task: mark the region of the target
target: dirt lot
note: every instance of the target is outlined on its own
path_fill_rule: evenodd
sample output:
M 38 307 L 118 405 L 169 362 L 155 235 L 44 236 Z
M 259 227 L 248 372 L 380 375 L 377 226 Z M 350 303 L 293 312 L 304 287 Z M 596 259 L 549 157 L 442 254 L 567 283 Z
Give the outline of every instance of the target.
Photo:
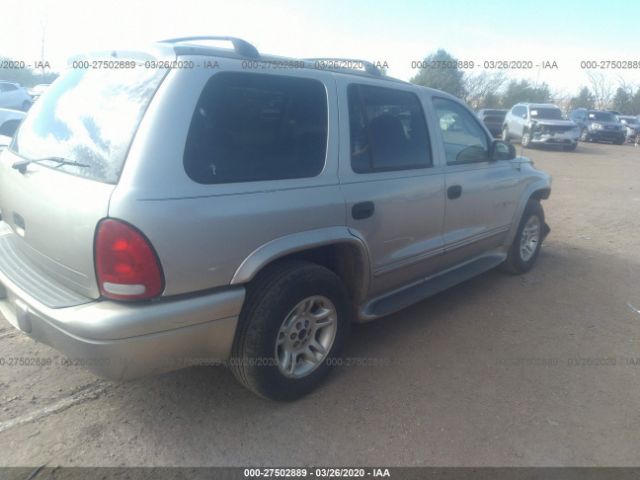
M 552 230 L 535 269 L 521 278 L 491 272 L 390 317 L 355 328 L 345 356 L 383 359 L 387 365 L 341 368 L 322 389 L 295 404 L 278 404 L 261 400 L 237 385 L 230 372 L 220 368 L 199 367 L 123 384 L 104 382 L 75 366 L 0 366 L 0 465 L 325 465 L 640 465 L 640 186 L 640 150 L 630 146 L 581 144 L 575 153 L 533 150 L 526 153 L 554 176 L 553 195 L 544 204 Z M 5 319 L 0 319 L 0 357 L 62 357 L 52 350 L 12 331 Z

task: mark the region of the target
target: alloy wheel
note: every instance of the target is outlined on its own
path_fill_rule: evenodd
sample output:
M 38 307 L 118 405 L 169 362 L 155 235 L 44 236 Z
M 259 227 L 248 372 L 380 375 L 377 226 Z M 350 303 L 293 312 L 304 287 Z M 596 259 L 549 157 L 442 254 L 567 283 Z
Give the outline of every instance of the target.
M 333 345 L 337 330 L 337 311 L 333 303 L 327 298 L 323 296 L 312 296 L 304 299 L 293 308 L 285 318 L 279 330 L 275 347 L 275 356 L 280 372 L 287 377 L 297 379 L 307 376 L 324 362 Z

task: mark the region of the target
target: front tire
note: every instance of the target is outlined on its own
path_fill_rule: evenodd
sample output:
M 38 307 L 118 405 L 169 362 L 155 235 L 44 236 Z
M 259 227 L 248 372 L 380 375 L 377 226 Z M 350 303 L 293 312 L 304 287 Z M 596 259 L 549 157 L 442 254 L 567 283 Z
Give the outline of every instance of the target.
M 531 269 L 537 260 L 543 240 L 548 232 L 548 227 L 545 222 L 544 210 L 538 200 L 529 200 L 524 211 L 513 242 L 509 250 L 507 258 L 501 266 L 501 270 L 515 274 L 520 274 L 525 273 Z
M 531 133 L 527 130 L 525 130 L 521 138 L 521 144 L 523 148 L 530 148 L 531 144 Z
M 330 372 L 335 358 L 341 350 L 348 335 L 351 313 L 351 306 L 346 288 L 338 276 L 324 267 L 306 261 L 286 261 L 271 268 L 254 279 L 247 289 L 247 295 L 232 350 L 231 367 L 235 376 L 245 387 L 265 398 L 275 400 L 295 400 L 314 390 Z
M 569 146 L 565 146 L 564 145 L 563 150 L 568 152 L 573 151 L 575 151 L 577 147 L 577 143 L 576 143 Z
M 580 139 L 580 141 L 585 142 L 590 142 L 591 140 L 587 129 L 585 128 L 583 128 L 581 132 Z

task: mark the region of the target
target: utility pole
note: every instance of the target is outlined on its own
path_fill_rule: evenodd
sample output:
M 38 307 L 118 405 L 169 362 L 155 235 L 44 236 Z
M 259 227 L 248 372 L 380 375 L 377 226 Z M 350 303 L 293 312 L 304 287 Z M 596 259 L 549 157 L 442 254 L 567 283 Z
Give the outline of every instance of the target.
M 43 16 L 40 23 L 41 25 L 41 50 L 40 54 L 41 58 L 41 79 L 44 78 L 45 53 L 46 30 L 46 19 L 44 15 Z

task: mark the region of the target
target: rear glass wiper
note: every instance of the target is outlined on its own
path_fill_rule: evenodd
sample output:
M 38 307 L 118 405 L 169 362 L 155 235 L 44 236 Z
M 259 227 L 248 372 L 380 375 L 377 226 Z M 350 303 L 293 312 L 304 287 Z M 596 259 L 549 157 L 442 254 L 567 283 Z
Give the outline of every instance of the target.
M 36 159 L 28 159 L 17 161 L 12 164 L 12 168 L 17 169 L 21 173 L 25 173 L 27 165 L 34 163 L 38 163 L 48 161 L 55 162 L 59 164 L 54 168 L 59 168 L 60 166 L 67 165 L 79 167 L 90 167 L 90 165 L 81 163 L 76 161 L 68 160 L 64 158 L 60 157 L 53 156 L 51 157 L 47 157 Z

